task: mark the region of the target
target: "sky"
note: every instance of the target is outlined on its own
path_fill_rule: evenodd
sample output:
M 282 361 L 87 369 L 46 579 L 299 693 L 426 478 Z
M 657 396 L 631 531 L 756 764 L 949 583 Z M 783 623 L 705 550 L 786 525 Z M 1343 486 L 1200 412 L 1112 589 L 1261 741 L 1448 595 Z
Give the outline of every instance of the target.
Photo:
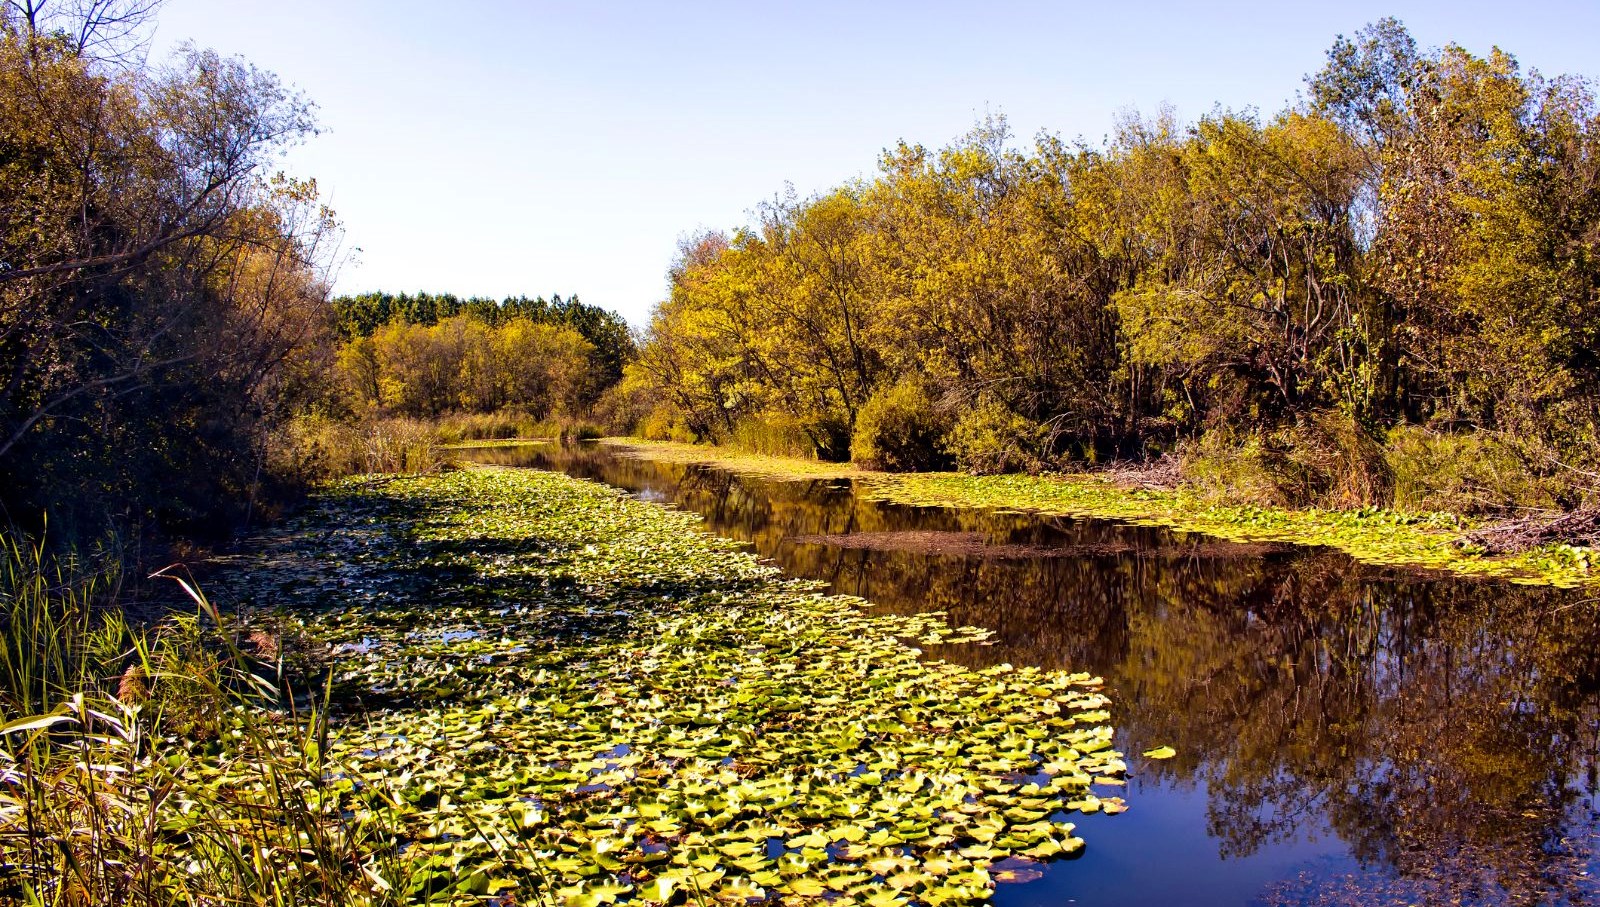
M 248 59 L 315 101 L 321 133 L 285 154 L 282 170 L 315 180 L 344 225 L 349 256 L 333 277 L 336 293 L 424 291 L 487 296 L 573 294 L 642 324 L 667 290 L 666 273 L 682 236 L 749 223 L 755 206 L 792 186 L 803 196 L 873 173 L 880 152 L 901 140 L 938 148 L 963 134 L 988 113 L 1004 114 L 1021 144 L 1041 131 L 1098 144 L 1127 111 L 1152 113 L 1169 104 L 1186 120 L 1220 105 L 1270 114 L 1293 100 L 1334 39 L 1387 15 L 1398 17 L 1425 48 L 1457 43 L 1480 55 L 1499 45 L 1530 69 L 1600 77 L 1600 2 L 1227 2 L 855 2 L 513 2 L 509 0 L 169 0 L 160 12 L 152 49 L 162 56 L 183 41 Z

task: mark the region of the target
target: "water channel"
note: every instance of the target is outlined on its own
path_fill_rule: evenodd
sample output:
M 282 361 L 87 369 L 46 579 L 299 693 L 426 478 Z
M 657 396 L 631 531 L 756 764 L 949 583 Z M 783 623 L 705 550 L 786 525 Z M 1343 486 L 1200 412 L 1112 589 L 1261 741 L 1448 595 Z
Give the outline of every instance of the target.
M 1241 544 L 1156 529 L 1008 512 L 911 507 L 864 500 L 847 481 L 778 481 L 620 456 L 609 447 L 586 445 L 484 448 L 462 453 L 478 462 L 558 470 L 704 515 L 707 530 L 740 540 L 791 575 L 810 577 L 896 613 L 945 611 L 952 623 L 996 630 L 991 642 L 940 648 L 937 656 L 977 666 L 1005 662 L 1098 673 L 1106 679 L 1121 749 L 1129 755 L 1128 813 L 1075 817 L 1087 845 L 1079 858 L 1050 865 L 1038 880 L 998 886 L 999 905 L 1237 905 L 1600 904 L 1600 627 L 1592 595 L 1371 568 L 1331 550 Z M 1164 743 L 1179 751 L 1170 761 L 1144 760 L 1139 752 Z

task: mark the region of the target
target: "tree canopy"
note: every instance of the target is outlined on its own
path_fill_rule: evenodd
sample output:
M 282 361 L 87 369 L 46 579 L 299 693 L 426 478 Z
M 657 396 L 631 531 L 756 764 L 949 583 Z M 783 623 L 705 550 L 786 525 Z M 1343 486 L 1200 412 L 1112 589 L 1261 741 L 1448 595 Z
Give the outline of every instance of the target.
M 873 397 L 922 398 L 945 451 L 972 468 L 1011 468 L 1075 458 L 1148 456 L 1202 433 L 1301 425 L 1332 412 L 1369 432 L 1400 424 L 1512 434 L 1555 460 L 1594 462 L 1600 396 L 1600 118 L 1589 83 L 1574 77 L 1545 78 L 1498 49 L 1482 58 L 1456 46 L 1422 52 L 1399 22 L 1384 20 L 1334 44 L 1300 102 L 1269 116 L 1220 108 L 1187 125 L 1168 114 L 1127 118 L 1104 145 L 1071 144 L 1047 134 L 1020 150 L 998 116 L 941 150 L 902 143 L 883 153 L 877 174 L 808 198 L 780 197 L 750 226 L 688 241 L 671 271 L 671 296 L 655 309 L 634 376 L 657 400 L 653 422 L 699 438 L 727 439 L 751 422 L 786 425 L 822 456 L 845 456 Z

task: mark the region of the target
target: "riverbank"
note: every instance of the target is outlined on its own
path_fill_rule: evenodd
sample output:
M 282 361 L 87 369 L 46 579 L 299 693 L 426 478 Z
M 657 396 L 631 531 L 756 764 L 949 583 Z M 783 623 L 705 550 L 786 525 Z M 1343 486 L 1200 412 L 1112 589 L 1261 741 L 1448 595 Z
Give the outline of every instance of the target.
M 787 579 L 735 543 L 700 531 L 698 516 L 633 499 L 604 486 L 542 471 L 473 468 L 422 477 L 372 478 L 339 484 L 229 564 L 217 583 L 235 607 L 277 609 L 327 645 L 335 683 L 330 759 L 354 785 L 344 797 L 390 802 L 410 873 L 394 882 L 412 897 L 480 902 L 485 895 L 592 905 L 621 900 L 666 901 L 681 890 L 693 901 L 781 896 L 879 904 L 890 892 L 928 904 L 980 903 L 991 895 L 997 874 L 1079 849 L 1071 814 L 1120 811 L 1123 770 L 1096 677 L 1005 666 L 978 671 L 928 659 L 918 650 L 984 637 L 983 630 L 949 627 L 937 616 L 900 617 L 863 610 L 861 600 L 821 594 L 815 583 Z
M 1550 544 L 1517 555 L 1489 556 L 1468 541 L 1468 534 L 1479 525 L 1468 519 L 1444 513 L 1413 514 L 1372 508 L 1351 511 L 1303 510 L 1213 504 L 1180 489 L 1125 488 L 1105 477 L 1089 474 L 971 476 L 957 473 L 886 473 L 805 459 L 774 457 L 700 445 L 612 437 L 601 442 L 656 461 L 711 465 L 741 474 L 788 480 L 849 479 L 858 483 L 868 497 L 909 505 L 1014 509 L 1071 517 L 1108 519 L 1202 534 L 1239 542 L 1275 542 L 1336 548 L 1368 564 L 1444 571 L 1458 575 L 1493 578 L 1517 583 L 1572 588 L 1600 580 L 1600 550 Z

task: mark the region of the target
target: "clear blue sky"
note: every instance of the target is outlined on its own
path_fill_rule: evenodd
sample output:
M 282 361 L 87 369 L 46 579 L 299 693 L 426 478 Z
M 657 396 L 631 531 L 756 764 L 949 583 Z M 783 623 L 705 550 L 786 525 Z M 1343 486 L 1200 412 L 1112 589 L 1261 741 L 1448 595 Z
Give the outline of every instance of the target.
M 183 39 L 251 60 L 312 96 L 325 133 L 290 154 L 285 169 L 317 180 L 361 253 L 337 275 L 338 292 L 424 290 L 486 295 L 573 293 L 640 323 L 665 291 L 665 272 L 681 236 L 703 227 L 733 228 L 789 181 L 804 195 L 872 171 L 879 151 L 901 139 L 937 147 L 968 130 L 986 111 L 1003 112 L 1023 141 L 1042 129 L 1070 138 L 1102 139 L 1120 111 L 1173 105 L 1186 120 L 1221 104 L 1270 112 L 1292 99 L 1334 38 L 1388 14 L 1401 18 L 1424 47 L 1456 42 L 1480 54 L 1497 44 L 1540 72 L 1600 75 L 1600 2 L 1209 2 L 1205 3 L 833 2 L 650 3 L 363 0 L 168 0 L 154 42 L 158 54 Z

